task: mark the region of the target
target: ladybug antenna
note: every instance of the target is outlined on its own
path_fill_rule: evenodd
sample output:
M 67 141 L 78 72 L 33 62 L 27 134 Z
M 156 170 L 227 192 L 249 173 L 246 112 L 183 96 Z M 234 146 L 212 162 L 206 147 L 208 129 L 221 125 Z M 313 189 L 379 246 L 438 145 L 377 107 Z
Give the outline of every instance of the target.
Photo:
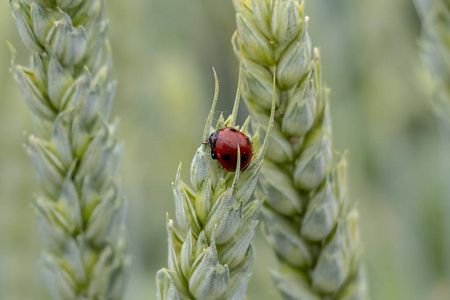
M 262 150 L 259 155 L 258 159 L 263 158 L 265 155 L 267 148 L 270 136 L 273 126 L 275 114 L 276 104 L 275 106 L 276 92 L 276 66 L 274 67 L 273 76 L 273 84 L 272 97 L 272 101 L 271 112 L 269 122 L 266 133 L 262 148 Z
M 233 108 L 231 120 L 230 125 L 234 127 L 237 119 L 238 109 L 239 108 L 240 96 L 242 82 L 243 64 L 243 53 L 242 46 L 240 47 L 239 56 L 239 74 L 238 83 L 235 100 Z M 241 34 L 239 34 L 240 38 L 240 44 L 242 44 L 242 41 Z M 238 30 L 239 32 L 239 27 Z
M 219 90 L 219 86 L 217 74 L 214 67 L 213 68 L 214 77 L 215 83 L 215 89 L 213 101 L 208 117 L 206 123 L 203 134 L 203 140 L 206 140 L 208 136 L 209 131 L 212 125 L 212 121 L 215 110 L 216 105 L 218 100 Z
M 237 159 L 235 175 L 233 181 L 231 188 L 233 195 L 236 189 L 237 181 L 239 179 L 240 173 L 241 158 L 240 151 L 240 147 L 241 146 L 237 145 L 238 146 L 237 153 Z

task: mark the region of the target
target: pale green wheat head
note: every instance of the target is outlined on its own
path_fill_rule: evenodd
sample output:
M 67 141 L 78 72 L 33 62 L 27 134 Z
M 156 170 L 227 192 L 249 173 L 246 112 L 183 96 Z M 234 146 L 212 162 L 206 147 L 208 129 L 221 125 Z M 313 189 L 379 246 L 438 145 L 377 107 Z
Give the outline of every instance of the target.
M 361 249 L 357 228 L 357 212 L 347 197 L 345 179 L 346 159 L 344 155 L 339 158 L 337 163 L 333 163 L 332 137 L 329 108 L 329 91 L 322 82 L 319 49 L 312 49 L 308 31 L 308 19 L 304 11 L 304 0 L 233 0 L 238 28 L 231 40 L 236 53 L 241 53 L 243 64 L 243 98 L 252 118 L 264 124 L 270 113 L 269 99 L 274 97 L 276 102 L 275 120 L 265 161 L 261 170 L 260 185 L 255 194 L 256 198 L 267 192 L 267 199 L 262 210 L 266 222 L 264 227 L 268 239 L 279 261 L 279 268 L 271 272 L 284 299 L 366 299 L 366 288 L 360 261 Z M 271 89 L 271 79 L 276 75 L 275 89 Z
M 240 162 L 238 158 L 236 173 L 229 172 L 222 168 L 219 162 L 211 158 L 211 151 L 208 145 L 202 144 L 198 149 L 191 163 L 191 186 L 181 180 L 181 164 L 178 170 L 173 189 L 178 227 L 169 218 L 167 222 L 169 251 L 168 268 L 161 269 L 157 275 L 158 299 L 243 299 L 254 257 L 254 249 L 251 242 L 256 227 L 258 223 L 257 218 L 264 198 L 249 200 L 257 183 L 259 172 L 267 145 L 269 132 L 261 146 L 258 129 L 251 139 L 254 149 L 252 161 L 246 171 L 239 171 Z M 242 127 L 235 125 L 240 95 L 237 95 L 232 114 L 226 120 L 221 114 L 214 128 L 211 126 L 218 95 L 218 85 L 216 76 L 216 93 L 203 135 L 203 142 L 213 131 L 227 127 L 235 127 L 248 136 L 249 117 Z M 268 124 L 270 129 L 274 116 Z
M 10 45 L 13 55 L 12 70 L 25 100 L 29 107 L 35 124 L 36 132 L 27 138 L 26 149 L 30 155 L 43 191 L 36 199 L 34 205 L 46 247 L 42 259 L 47 285 L 54 299 L 121 299 L 125 288 L 127 267 L 129 259 L 126 254 L 126 237 L 124 224 L 125 204 L 118 182 L 117 169 L 123 146 L 117 142 L 118 122 L 109 123 L 109 116 L 116 86 L 111 77 L 112 67 L 111 49 L 106 38 L 107 25 L 103 18 L 103 0 L 9 0 L 10 6 L 14 15 L 20 35 L 25 45 L 32 54 L 30 67 L 19 66 L 14 62 L 15 51 Z
M 422 36 L 421 43 L 423 59 L 429 71 L 432 76 L 434 92 L 433 99 L 434 108 L 436 113 L 447 126 L 447 129 L 450 130 L 450 0 L 416 0 L 416 5 L 422 18 Z

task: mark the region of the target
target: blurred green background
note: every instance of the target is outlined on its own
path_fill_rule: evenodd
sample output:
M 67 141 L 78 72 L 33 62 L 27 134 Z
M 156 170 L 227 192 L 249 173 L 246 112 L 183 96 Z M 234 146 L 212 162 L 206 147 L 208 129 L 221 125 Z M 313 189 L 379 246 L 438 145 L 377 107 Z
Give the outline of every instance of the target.
M 418 41 L 420 34 L 420 23 L 411 0 L 308 0 L 305 8 L 310 18 L 310 34 L 314 45 L 321 48 L 324 79 L 331 88 L 334 145 L 335 151 L 349 150 L 350 172 L 349 186 L 351 198 L 358 202 L 365 261 L 372 299 L 450 299 L 450 247 L 445 250 L 445 241 L 450 241 L 449 220 L 450 194 L 444 193 L 450 173 L 444 161 L 448 161 L 449 149 L 442 145 L 439 123 L 433 115 L 429 106 L 430 80 L 421 62 Z M 121 118 L 121 138 L 126 145 L 121 164 L 121 174 L 124 191 L 129 199 L 128 223 L 133 266 L 126 299 L 155 299 L 155 271 L 166 264 L 166 248 L 165 213 L 175 216 L 171 187 L 179 161 L 184 162 L 184 177 L 187 181 L 191 158 L 200 144 L 202 129 L 212 100 L 214 84 L 211 67 L 216 67 L 221 85 L 218 110 L 231 111 L 237 82 L 238 64 L 231 49 L 230 38 L 236 26 L 231 1 L 181 0 L 108 0 L 105 13 L 110 21 L 109 33 L 115 57 L 115 76 L 119 83 L 113 114 Z M 10 54 L 5 41 L 0 49 L 0 299 L 50 299 L 40 272 L 38 261 L 42 245 L 31 206 L 33 196 L 38 190 L 31 163 L 22 147 L 25 132 L 33 132 L 30 114 L 9 71 Z M 248 294 L 248 299 L 277 299 L 275 288 L 266 270 L 275 265 L 275 259 L 259 231 L 256 237 L 257 255 Z M 28 55 L 20 40 L 6 0 L 0 3 L 0 40 L 10 40 L 18 49 L 20 63 L 27 63 Z M 246 112 L 243 106 L 240 112 L 241 121 L 246 117 Z

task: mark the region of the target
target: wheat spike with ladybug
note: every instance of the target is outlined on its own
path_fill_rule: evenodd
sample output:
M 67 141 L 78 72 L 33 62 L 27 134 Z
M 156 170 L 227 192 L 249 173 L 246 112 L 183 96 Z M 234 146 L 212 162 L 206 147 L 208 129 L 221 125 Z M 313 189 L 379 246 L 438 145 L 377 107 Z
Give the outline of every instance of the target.
M 32 54 L 30 67 L 19 66 L 13 60 L 11 67 L 25 100 L 31 111 L 35 126 L 35 133 L 27 138 L 26 149 L 30 155 L 43 191 L 33 203 L 46 246 L 42 256 L 42 264 L 48 288 L 54 299 L 122 299 L 126 283 L 127 266 L 130 259 L 126 253 L 126 237 L 124 221 L 125 203 L 117 178 L 117 168 L 123 147 L 117 140 L 118 122 L 109 122 L 109 116 L 116 85 L 111 75 L 112 71 L 111 49 L 106 37 L 107 25 L 104 19 L 104 0 L 9 0 L 22 41 Z M 15 51 L 10 44 L 13 56 Z
M 161 300 L 184 299 L 243 299 L 250 276 L 250 271 L 254 257 L 254 250 L 252 240 L 263 198 L 250 200 L 257 182 L 259 173 L 266 150 L 274 117 L 275 98 L 272 102 L 272 113 L 266 125 L 269 129 L 262 144 L 260 142 L 259 129 L 250 137 L 248 130 L 250 116 L 241 127 L 235 124 L 238 110 L 240 95 L 238 90 L 232 113 L 226 120 L 221 113 L 216 125 L 212 128 L 212 119 L 218 97 L 219 90 L 217 77 L 214 71 L 216 91 L 203 134 L 203 143 L 198 149 L 191 163 L 190 178 L 191 186 L 181 180 L 181 163 L 173 186 L 176 210 L 175 214 L 178 226 L 171 219 L 167 218 L 168 244 L 168 267 L 157 272 L 157 298 Z
M 366 288 L 361 262 L 361 249 L 357 227 L 357 209 L 349 201 L 346 191 L 346 155 L 341 155 L 337 163 L 333 163 L 328 97 L 329 91 L 321 81 L 319 49 L 312 49 L 307 27 L 309 18 L 304 15 L 304 0 L 233 0 L 238 28 L 232 39 L 235 52 L 240 54 L 243 66 L 243 98 L 253 120 L 265 125 L 270 113 L 270 99 L 276 98 L 276 111 L 274 124 L 265 161 L 261 169 L 260 184 L 255 193 L 256 198 L 267 192 L 267 199 L 262 209 L 265 233 L 279 261 L 279 267 L 271 272 L 283 299 L 367 299 Z M 273 93 L 271 80 L 276 74 L 276 86 Z

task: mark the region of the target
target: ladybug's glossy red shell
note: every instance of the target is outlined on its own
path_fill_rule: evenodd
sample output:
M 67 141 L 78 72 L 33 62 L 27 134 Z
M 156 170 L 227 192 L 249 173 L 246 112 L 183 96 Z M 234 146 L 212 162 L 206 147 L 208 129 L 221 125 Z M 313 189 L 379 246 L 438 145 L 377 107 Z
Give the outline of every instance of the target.
M 241 155 L 240 164 L 240 170 L 243 171 L 249 166 L 253 153 L 253 145 L 250 139 L 242 132 L 232 127 L 228 127 L 223 129 L 216 131 L 209 136 L 207 143 L 211 148 L 211 157 L 214 159 L 218 159 L 221 165 L 228 171 L 235 172 L 237 163 L 238 147 L 239 145 L 240 157 Z

